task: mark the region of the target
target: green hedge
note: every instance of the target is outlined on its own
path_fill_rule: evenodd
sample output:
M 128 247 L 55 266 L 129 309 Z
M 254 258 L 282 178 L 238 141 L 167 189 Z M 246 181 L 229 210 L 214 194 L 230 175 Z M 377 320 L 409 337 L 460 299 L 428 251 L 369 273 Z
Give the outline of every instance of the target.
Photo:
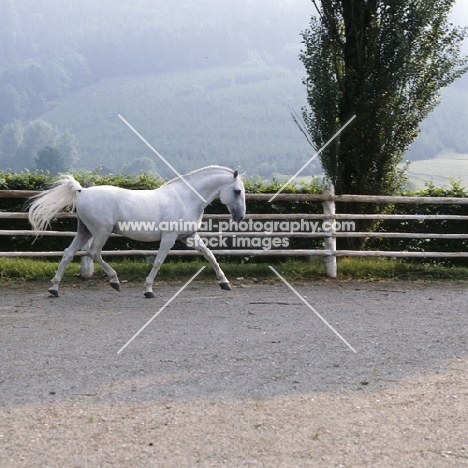
M 404 239 L 376 238 L 366 243 L 366 248 L 393 251 L 405 250 L 414 251 L 468 252 L 468 240 L 432 239 Z M 408 232 L 427 233 L 464 234 L 468 233 L 468 221 L 444 220 L 386 220 L 379 225 L 377 231 L 384 232 Z M 457 204 L 449 205 L 435 205 L 397 204 L 392 208 L 391 213 L 409 215 L 423 214 L 428 215 L 461 215 L 468 216 L 468 205 Z M 458 182 L 452 181 L 449 186 L 441 187 L 436 187 L 431 183 L 427 183 L 425 189 L 404 193 L 401 195 L 429 197 L 468 197 L 467 188 L 462 187 Z M 466 263 L 466 259 L 459 259 L 450 261 L 457 263 Z
M 400 239 L 372 238 L 365 244 L 365 248 L 375 250 L 444 251 L 468 251 L 468 240 L 426 239 Z M 387 220 L 374 226 L 377 232 L 459 233 L 468 233 L 468 223 L 464 221 L 415 221 Z M 112 185 L 132 189 L 154 189 L 166 182 L 156 177 L 144 174 L 136 175 L 111 174 L 102 176 L 97 172 L 78 172 L 73 175 L 83 184 Z M 25 236 L 1 236 L 0 241 L 0 251 L 29 250 L 39 251 L 62 250 L 72 242 L 70 238 L 41 237 L 33 243 L 33 238 Z M 271 203 L 264 201 L 248 201 L 247 211 L 251 213 L 323 213 L 321 202 L 277 201 Z M 55 179 L 46 173 L 5 173 L 0 171 L 0 190 L 10 189 L 25 190 L 43 190 Z M 397 204 L 388 208 L 387 213 L 402 214 L 447 214 L 468 215 L 468 205 L 431 205 Z M 468 197 L 467 190 L 454 180 L 449 186 L 440 188 L 428 183 L 424 189 L 404 192 L 400 195 L 428 197 Z M 266 182 L 258 177 L 248 177 L 245 181 L 246 191 L 252 193 L 275 193 L 281 186 L 280 181 Z M 128 239 L 109 239 L 105 250 L 120 250 L 128 248 L 143 249 L 152 248 L 150 244 L 136 242 Z M 283 193 L 300 193 L 321 194 L 324 188 L 320 180 L 316 178 L 309 182 L 298 187 L 288 186 Z M 22 211 L 26 209 L 24 199 L 0 199 L 0 211 Z M 323 248 L 322 239 L 294 239 L 290 240 L 290 248 Z M 2 229 L 31 229 L 27 220 L 2 220 Z M 53 223 L 53 230 L 72 231 L 76 229 L 76 220 L 59 219 Z M 218 199 L 206 208 L 206 213 L 227 213 L 227 209 Z M 184 249 L 184 245 L 178 243 L 175 248 Z

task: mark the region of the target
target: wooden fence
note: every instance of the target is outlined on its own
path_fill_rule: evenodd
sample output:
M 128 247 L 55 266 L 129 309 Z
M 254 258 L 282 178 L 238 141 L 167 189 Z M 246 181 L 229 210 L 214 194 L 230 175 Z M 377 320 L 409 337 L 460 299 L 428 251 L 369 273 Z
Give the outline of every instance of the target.
M 246 219 L 286 221 L 303 220 L 319 220 L 323 223 L 327 222 L 330 229 L 317 232 L 261 232 L 257 231 L 243 232 L 238 231 L 222 232 L 224 238 L 240 236 L 245 238 L 260 237 L 281 237 L 324 238 L 325 249 L 212 249 L 217 255 L 264 256 L 324 256 L 326 274 L 330 277 L 336 277 L 336 257 L 352 256 L 371 257 L 430 257 L 434 258 L 455 257 L 468 257 L 468 252 L 389 251 L 373 251 L 337 250 L 336 241 L 337 237 L 439 239 L 468 239 L 468 234 L 412 233 L 337 231 L 334 224 L 338 220 L 400 220 L 404 221 L 415 220 L 447 220 L 468 221 L 468 216 L 460 215 L 433 215 L 417 214 L 413 215 L 381 214 L 368 215 L 364 214 L 336 214 L 335 202 L 356 202 L 393 204 L 468 205 L 468 198 L 383 196 L 351 195 L 335 195 L 332 185 L 328 185 L 322 195 L 302 194 L 280 194 L 274 200 L 320 202 L 323 206 L 323 214 L 247 214 Z M 37 232 L 29 230 L 0 230 L 0 235 L 9 236 L 32 236 L 39 235 L 73 237 L 76 232 L 55 231 Z M 63 255 L 63 251 L 41 252 L 0 252 L 0 257 L 54 257 Z M 157 250 L 113 250 L 102 252 L 102 255 L 123 256 L 149 256 L 157 254 Z M 0 190 L 0 198 L 28 198 L 41 192 L 18 190 Z M 81 251 L 76 254 L 82 257 L 82 275 L 89 276 L 92 269 L 92 262 L 86 256 L 86 251 Z M 27 219 L 27 212 L 0 212 L 0 219 Z M 267 201 L 271 198 L 272 194 L 246 194 L 246 200 Z M 171 250 L 169 255 L 200 255 L 196 250 Z M 204 220 L 229 220 L 229 215 L 204 214 Z M 203 232 L 202 236 L 209 238 L 222 235 L 219 231 Z M 59 218 L 76 218 L 74 213 L 62 213 Z M 113 233 L 114 237 L 121 237 Z

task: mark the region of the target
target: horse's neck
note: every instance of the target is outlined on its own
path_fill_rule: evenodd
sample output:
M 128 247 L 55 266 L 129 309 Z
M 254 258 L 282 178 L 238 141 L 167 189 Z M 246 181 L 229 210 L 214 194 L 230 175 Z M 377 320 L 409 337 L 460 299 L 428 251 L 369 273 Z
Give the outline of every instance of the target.
M 229 182 L 230 178 L 234 177 L 227 171 L 220 169 L 221 170 L 206 171 L 206 174 L 201 173 L 202 177 L 195 174 L 185 179 L 208 203 L 211 203 L 219 194 L 221 187 Z M 181 184 L 186 185 L 183 181 L 180 181 Z M 185 187 L 189 190 L 191 188 Z

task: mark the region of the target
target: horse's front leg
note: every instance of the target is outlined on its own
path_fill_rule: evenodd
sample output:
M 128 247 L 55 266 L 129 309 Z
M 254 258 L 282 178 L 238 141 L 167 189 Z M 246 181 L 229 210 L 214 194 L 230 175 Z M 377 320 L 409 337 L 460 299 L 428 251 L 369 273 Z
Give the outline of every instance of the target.
M 177 234 L 173 233 L 169 233 L 162 236 L 159 249 L 157 254 L 152 268 L 145 282 L 145 287 L 146 287 L 144 295 L 147 298 L 154 298 L 153 286 L 154 280 L 158 272 L 168 253 L 174 244 L 177 238 Z
M 208 248 L 204 243 L 198 233 L 194 233 L 189 236 L 182 241 L 188 245 L 188 246 L 194 248 L 203 254 L 205 258 L 212 266 L 219 280 L 219 284 L 221 289 L 230 291 L 232 289 L 230 284 L 216 260 L 215 256 Z

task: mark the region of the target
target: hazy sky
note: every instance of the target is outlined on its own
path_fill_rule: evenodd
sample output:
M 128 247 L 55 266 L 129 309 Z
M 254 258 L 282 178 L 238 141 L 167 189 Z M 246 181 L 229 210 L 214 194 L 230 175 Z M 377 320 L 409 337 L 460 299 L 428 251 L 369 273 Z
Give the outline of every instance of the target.
M 454 8 L 454 12 L 455 16 L 459 15 L 461 20 L 460 24 L 464 23 L 465 25 L 468 24 L 468 2 L 465 0 L 458 0 Z
M 453 10 L 452 17 L 452 21 L 456 24 L 463 26 L 468 26 L 468 0 L 458 0 Z M 465 53 L 468 53 L 468 40 L 465 40 L 465 45 L 464 47 Z

